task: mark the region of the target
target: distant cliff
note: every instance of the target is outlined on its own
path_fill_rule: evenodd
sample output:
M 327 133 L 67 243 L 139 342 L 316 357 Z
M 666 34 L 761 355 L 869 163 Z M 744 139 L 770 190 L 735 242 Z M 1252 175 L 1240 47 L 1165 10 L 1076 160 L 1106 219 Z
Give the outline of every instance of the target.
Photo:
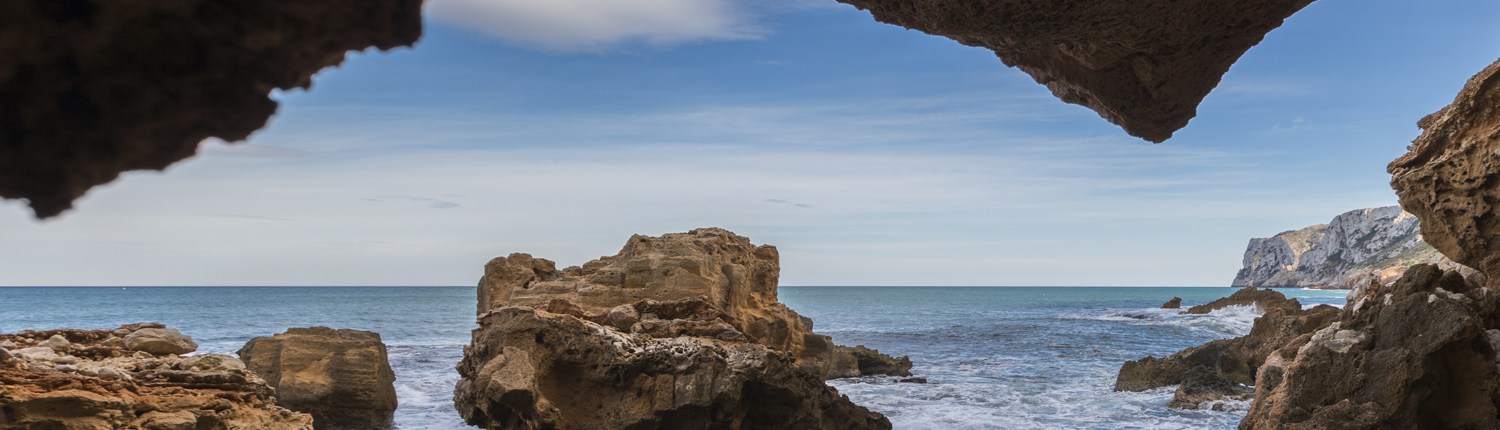
M 1310 287 L 1335 288 L 1351 288 L 1354 284 L 1377 279 L 1386 285 L 1395 282 L 1408 267 L 1418 263 L 1438 264 L 1450 270 L 1462 267 L 1444 257 L 1421 239 L 1418 219 L 1397 206 L 1353 210 L 1337 216 L 1328 224 L 1321 224 L 1278 234 L 1272 237 L 1251 239 L 1243 258 L 1243 266 L 1232 283 L 1235 287 L 1251 286 L 1281 288 Z M 1463 271 L 1474 272 L 1464 266 Z

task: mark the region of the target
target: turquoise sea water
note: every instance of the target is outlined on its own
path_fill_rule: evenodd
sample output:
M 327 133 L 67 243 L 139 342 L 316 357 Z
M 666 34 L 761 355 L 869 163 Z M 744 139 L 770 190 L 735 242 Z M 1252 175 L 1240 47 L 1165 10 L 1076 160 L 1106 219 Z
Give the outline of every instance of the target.
M 1232 288 L 1068 287 L 782 287 L 780 301 L 815 321 L 815 330 L 847 345 L 863 344 L 893 355 L 910 355 L 914 373 L 929 380 L 928 384 L 895 383 L 893 378 L 852 378 L 830 382 L 855 402 L 888 415 L 898 429 L 1022 429 L 1026 428 L 1161 429 L 1233 428 L 1244 412 L 1181 411 L 1165 408 L 1173 389 L 1165 388 L 1143 393 L 1115 393 L 1110 390 L 1120 363 L 1148 355 L 1163 356 L 1210 340 L 1247 334 L 1255 316 L 1253 310 L 1232 308 L 1206 315 L 1183 315 L 1156 308 L 1173 296 L 1182 297 L 1184 307 L 1227 296 Z M 326 326 L 379 332 L 388 346 L 400 399 L 397 421 L 402 429 L 467 429 L 451 408 L 451 390 L 458 377 L 453 369 L 474 326 L 474 287 L 81 287 L 59 288 L 0 287 L 0 332 L 61 328 L 112 328 L 128 323 L 158 320 L 195 338 L 202 352 L 232 353 L 252 337 L 281 333 L 288 327 Z M 1344 305 L 1344 291 L 1280 290 L 1306 304 Z

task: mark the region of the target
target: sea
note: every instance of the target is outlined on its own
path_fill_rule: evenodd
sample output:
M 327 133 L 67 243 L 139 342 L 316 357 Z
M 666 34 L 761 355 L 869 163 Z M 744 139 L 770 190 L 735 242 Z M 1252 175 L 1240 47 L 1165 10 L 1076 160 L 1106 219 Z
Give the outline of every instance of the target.
M 1120 364 L 1147 356 L 1162 357 L 1188 347 L 1248 333 L 1258 312 L 1248 307 L 1233 307 L 1203 315 L 1188 315 L 1159 307 L 1172 297 L 1180 297 L 1184 308 L 1230 295 L 1235 288 L 1195 287 L 780 287 L 780 301 L 816 322 L 814 330 L 846 345 L 864 345 L 894 356 L 910 356 L 914 374 L 928 383 L 902 383 L 891 377 L 848 378 L 828 382 L 856 403 L 887 416 L 898 429 L 1234 429 L 1249 404 L 1231 404 L 1227 411 L 1169 409 L 1175 386 L 1132 394 L 1111 390 Z M 475 326 L 475 287 L 0 287 L 0 333 L 60 328 L 103 329 L 136 322 L 161 322 L 194 338 L 201 353 L 233 354 L 251 338 L 284 332 L 289 327 L 329 326 L 378 332 L 387 345 L 399 399 L 396 421 L 400 429 L 468 429 L 451 406 L 452 389 L 459 377 L 454 369 Z M 1345 305 L 1344 291 L 1285 289 L 1279 291 L 1308 305 Z

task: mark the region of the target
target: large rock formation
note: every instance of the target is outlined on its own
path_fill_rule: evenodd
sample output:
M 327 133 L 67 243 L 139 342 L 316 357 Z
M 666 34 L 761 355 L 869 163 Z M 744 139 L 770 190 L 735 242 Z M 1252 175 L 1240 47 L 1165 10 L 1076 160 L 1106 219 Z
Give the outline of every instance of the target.
M 1215 300 L 1206 304 L 1193 306 L 1183 313 L 1192 314 L 1206 314 L 1212 311 L 1223 309 L 1230 306 L 1252 306 L 1261 312 L 1265 312 L 1273 308 L 1280 308 L 1293 313 L 1300 313 L 1302 306 L 1296 299 L 1288 299 L 1281 293 L 1268 289 L 1258 289 L 1254 287 L 1245 287 L 1227 297 Z
M 1243 266 L 1232 283 L 1236 287 L 1254 286 L 1280 288 L 1350 288 L 1376 281 L 1389 286 L 1408 268 L 1418 263 L 1439 264 L 1450 270 L 1460 270 L 1467 274 L 1478 273 L 1448 259 L 1421 239 L 1418 218 L 1396 206 L 1354 210 L 1338 215 L 1328 224 L 1321 224 L 1278 234 L 1272 237 L 1251 239 L 1243 258 Z
M 290 328 L 285 333 L 251 339 L 238 353 L 250 369 L 276 389 L 278 404 L 289 409 L 313 414 L 316 429 L 366 429 L 393 428 L 393 415 L 398 403 L 394 386 L 395 375 L 388 361 L 387 350 L 377 333 L 347 329 L 336 330 L 326 327 Z
M 1025 71 L 1064 102 L 1087 106 L 1131 135 L 1155 142 L 1163 142 L 1195 116 L 1197 106 L 1239 57 L 1312 0 L 1168 0 L 1063 2 L 1048 0 L 838 0 L 870 12 L 876 20 L 953 39 L 961 44 L 990 49 L 1007 65 Z
M 1444 255 L 1459 263 L 1479 270 L 1489 277 L 1488 285 L 1494 286 L 1496 276 L 1500 276 L 1500 240 L 1492 239 L 1500 234 L 1500 218 L 1496 217 L 1495 202 L 1500 201 L 1500 160 L 1495 160 L 1500 151 L 1500 71 L 1500 62 L 1496 62 L 1470 79 L 1451 105 L 1418 121 L 1423 132 L 1409 147 L 1409 152 L 1391 163 L 1387 169 L 1392 175 L 1391 185 L 1399 197 L 1401 205 L 1421 219 L 1421 231 L 1425 240 Z
M 312 417 L 275 406 L 273 389 L 233 357 L 211 353 L 185 357 L 126 350 L 119 336 L 140 328 L 127 326 L 116 330 L 70 330 L 28 331 L 0 336 L 0 383 L 0 428 L 22 430 L 87 429 L 312 430 Z
M 619 254 L 558 271 L 552 262 L 520 253 L 490 261 L 479 285 L 479 325 L 458 369 L 462 378 L 455 389 L 455 406 L 468 423 L 492 429 L 735 428 L 890 429 L 885 417 L 855 405 L 822 382 L 825 377 L 879 373 L 906 375 L 911 363 L 904 358 L 897 360 L 862 347 L 840 347 L 811 332 L 812 322 L 775 301 L 780 262 L 774 246 L 754 246 L 748 239 L 721 229 L 712 228 L 659 237 L 633 236 Z
M 333 1 L 268 0 L 241 2 L 207 0 L 11 0 L 0 2 L 0 107 L 0 197 L 27 200 L 39 218 L 51 217 L 65 210 L 91 187 L 112 181 L 124 170 L 159 170 L 194 154 L 200 142 L 211 137 L 238 142 L 265 125 L 278 106 L 267 95 L 274 89 L 309 88 L 312 74 L 342 62 L 346 51 L 370 48 L 389 49 L 414 43 L 421 34 L 420 0 L 355 0 Z
M 813 333 L 813 322 L 778 302 L 779 254 L 773 245 L 754 246 L 749 239 L 719 228 L 704 228 L 685 233 L 665 234 L 661 238 L 634 235 L 619 253 L 558 271 L 554 262 L 519 253 L 489 261 L 479 285 L 479 314 L 503 306 L 536 306 L 560 297 L 579 306 L 586 313 L 600 313 L 644 299 L 675 300 L 704 296 L 738 322 L 735 327 L 773 349 L 792 353 L 804 368 L 828 379 L 878 373 L 905 376 L 910 361 L 868 354 L 862 360 L 851 357 L 855 350 L 832 344 L 830 337 Z M 893 368 L 880 372 L 877 368 Z

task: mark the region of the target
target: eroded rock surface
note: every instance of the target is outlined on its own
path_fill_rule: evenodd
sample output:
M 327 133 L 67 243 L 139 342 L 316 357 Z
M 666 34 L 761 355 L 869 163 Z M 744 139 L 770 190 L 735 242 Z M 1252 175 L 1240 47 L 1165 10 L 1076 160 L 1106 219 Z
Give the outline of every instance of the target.
M 1060 2 L 1048 0 L 838 0 L 871 12 L 875 20 L 953 39 L 965 45 L 991 49 L 1006 65 L 1026 72 L 1064 102 L 1087 106 L 1131 135 L 1155 142 L 1163 142 L 1195 116 L 1198 105 L 1239 57 L 1312 0 L 1178 1 L 1116 1 Z
M 1253 397 L 1253 389 L 1225 378 L 1213 369 L 1201 365 L 1191 369 L 1183 376 L 1183 380 L 1168 406 L 1181 409 L 1199 409 L 1205 404 L 1212 402 L 1228 400 L 1246 400 Z
M 291 0 L 232 2 L 208 0 L 8 0 L 0 3 L 0 197 L 27 200 L 38 218 L 52 217 L 71 207 L 72 201 L 94 186 L 109 182 L 126 170 L 159 170 L 194 154 L 200 142 L 211 137 L 238 142 L 265 125 L 278 106 L 267 95 L 274 89 L 308 88 L 315 72 L 341 63 L 346 52 L 374 47 L 385 50 L 413 44 L 421 34 L 420 0 L 357 0 L 310 2 Z
M 0 359 L 0 428 L 26 430 L 83 429 L 312 430 L 312 417 L 275 406 L 274 390 L 233 356 L 204 354 L 187 357 L 154 354 L 124 349 L 119 336 L 140 329 L 138 325 L 114 330 L 69 330 L 28 331 L 0 335 L 0 349 L 10 350 L 8 360 Z
M 1185 313 L 1192 314 L 1204 314 L 1231 306 L 1253 306 L 1262 311 L 1277 308 L 1298 312 L 1302 311 L 1302 305 L 1295 299 L 1287 299 L 1283 294 L 1270 289 L 1258 289 L 1254 287 L 1247 287 L 1233 293 L 1227 297 L 1215 300 L 1207 304 L 1190 307 Z
M 1339 215 L 1328 224 L 1321 224 L 1278 234 L 1272 237 L 1251 239 L 1243 258 L 1243 266 L 1232 283 L 1235 287 L 1300 288 L 1351 289 L 1355 286 L 1376 281 L 1388 286 L 1397 280 L 1411 266 L 1417 264 L 1437 264 L 1448 270 L 1459 270 L 1470 276 L 1483 276 L 1476 271 L 1449 260 L 1422 239 L 1418 218 L 1396 206 L 1353 210 Z
M 393 428 L 392 418 L 397 405 L 394 373 L 388 362 L 387 350 L 377 333 L 347 329 L 333 329 L 326 327 L 290 328 L 285 333 L 251 339 L 238 353 L 251 370 L 276 389 L 278 404 L 289 409 L 312 414 L 317 429 L 370 429 Z
M 1500 218 L 1496 217 L 1495 202 L 1500 201 L 1500 187 L 1495 186 L 1500 175 L 1500 117 L 1500 62 L 1496 62 L 1469 80 L 1451 105 L 1421 119 L 1418 124 L 1424 131 L 1409 147 L 1409 152 L 1391 163 L 1387 169 L 1392 175 L 1391 185 L 1399 197 L 1401 205 L 1420 219 L 1423 238 L 1444 255 L 1459 263 L 1479 270 L 1492 279 L 1487 285 L 1496 289 L 1494 277 L 1500 275 L 1500 241 L 1494 238 L 1500 234 Z
M 589 314 L 606 314 L 612 309 L 646 300 L 667 301 L 703 297 L 731 318 L 739 331 L 774 349 L 791 353 L 805 369 L 829 379 L 873 374 L 908 375 L 910 360 L 885 356 L 871 350 L 858 357 L 850 356 L 855 350 L 833 344 L 830 337 L 813 333 L 813 321 L 801 316 L 778 301 L 779 253 L 773 245 L 754 246 L 749 239 L 719 228 L 703 228 L 684 233 L 666 234 L 658 238 L 635 234 L 618 254 L 559 270 L 554 262 L 520 253 L 488 261 L 478 289 L 480 314 L 504 306 L 534 306 L 562 298 Z M 620 318 L 648 319 L 649 310 L 632 317 L 621 313 Z
M 702 229 L 659 237 L 634 236 L 620 254 L 558 271 L 552 262 L 520 253 L 491 261 L 479 286 L 480 323 L 458 369 L 462 378 L 455 388 L 455 407 L 469 424 L 494 429 L 740 428 L 745 429 L 890 429 L 885 417 L 858 406 L 823 383 L 824 378 L 879 373 L 908 376 L 911 363 L 905 357 L 894 359 L 867 348 L 832 345 L 828 337 L 811 333 L 812 322 L 775 301 L 779 262 L 774 246 L 754 246 L 747 239 L 721 229 Z

